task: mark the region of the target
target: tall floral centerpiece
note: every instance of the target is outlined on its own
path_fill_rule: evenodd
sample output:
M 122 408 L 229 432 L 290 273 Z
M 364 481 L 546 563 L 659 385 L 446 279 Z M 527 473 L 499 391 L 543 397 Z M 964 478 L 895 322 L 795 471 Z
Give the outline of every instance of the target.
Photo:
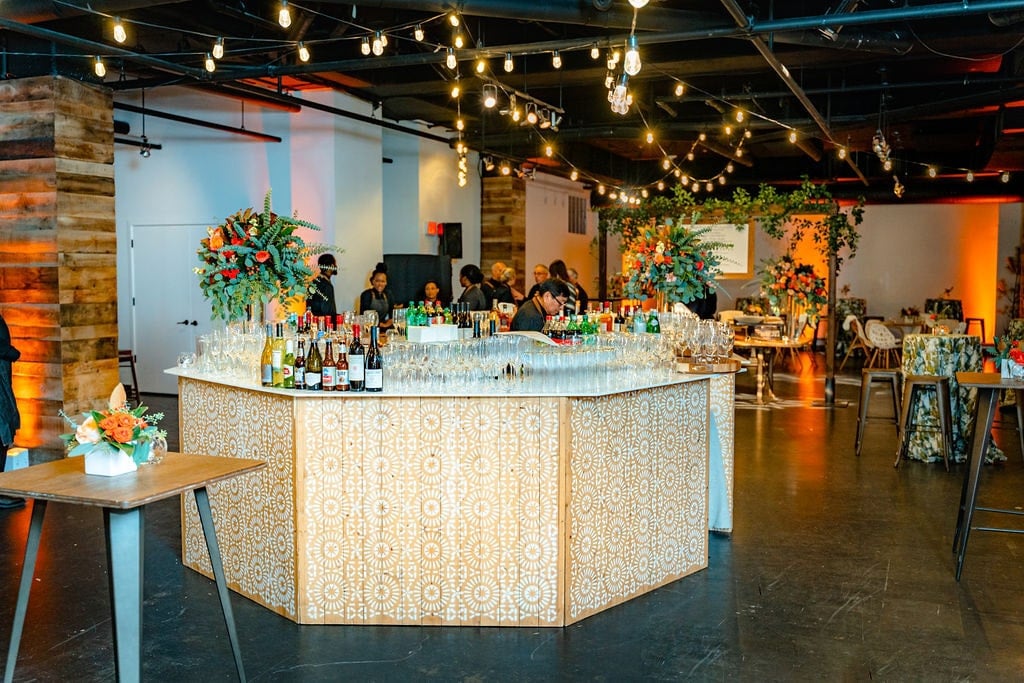
M 197 253 L 200 264 L 195 270 L 205 298 L 211 303 L 213 318 L 230 321 L 245 320 L 249 306 L 268 303 L 275 298 L 283 305 L 287 299 L 307 293 L 313 274 L 308 262 L 310 255 L 324 251 L 325 247 L 308 245 L 297 232 L 300 227 L 319 231 L 319 227 L 306 221 L 273 213 L 271 209 L 271 192 L 267 191 L 261 213 L 250 208 L 243 209 L 228 217 L 222 224 L 208 229 L 208 236 L 201 240 Z
M 706 228 L 689 228 L 683 225 L 669 223 L 641 228 L 626 244 L 624 250 L 623 292 L 626 296 L 643 300 L 653 296 L 667 303 L 681 302 L 686 303 L 704 297 L 709 288 L 713 287 L 719 266 L 719 259 L 714 252 L 717 243 L 703 242 L 700 238 L 710 230 Z
M 774 311 L 787 314 L 791 336 L 797 336 L 801 330 L 795 330 L 795 323 L 800 314 L 805 313 L 812 324 L 817 320 L 821 307 L 827 304 L 827 289 L 824 277 L 817 274 L 811 265 L 796 262 L 789 253 L 774 259 L 766 259 L 762 265 L 760 284 L 762 297 L 766 298 Z

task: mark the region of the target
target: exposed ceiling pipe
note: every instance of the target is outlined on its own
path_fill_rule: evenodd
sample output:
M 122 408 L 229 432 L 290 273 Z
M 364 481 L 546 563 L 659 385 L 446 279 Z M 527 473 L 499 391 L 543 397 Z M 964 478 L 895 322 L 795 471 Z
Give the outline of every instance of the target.
M 283 138 L 259 132 L 193 118 L 125 103 L 113 102 L 114 109 L 132 112 L 156 118 L 160 118 L 186 124 L 254 138 L 266 142 L 281 143 Z
M 526 2 L 522 0 L 464 0 L 458 3 L 459 11 L 466 15 L 506 19 L 525 19 L 630 31 L 634 17 L 631 8 L 612 6 L 604 12 L 596 0 L 592 2 L 595 12 L 578 0 L 561 0 L 537 2 Z M 774 36 L 775 43 L 820 46 L 844 49 L 853 48 L 890 54 L 904 54 L 913 47 L 913 43 L 899 35 L 889 32 L 846 36 L 833 42 L 815 33 L 796 32 Z M 720 28 L 724 25 L 719 15 L 713 13 L 663 8 L 649 5 L 642 10 L 636 29 L 641 32 L 655 29 L 672 32 Z M 451 0 L 355 0 L 325 0 L 324 4 L 346 4 L 375 8 L 432 11 L 442 13 L 452 10 Z
M 36 23 L 90 13 L 114 14 L 131 10 L 184 2 L 185 0 L 95 0 L 79 8 L 68 2 L 55 2 L 51 0 L 14 0 L 3 4 L 3 17 L 13 21 L 28 23 Z

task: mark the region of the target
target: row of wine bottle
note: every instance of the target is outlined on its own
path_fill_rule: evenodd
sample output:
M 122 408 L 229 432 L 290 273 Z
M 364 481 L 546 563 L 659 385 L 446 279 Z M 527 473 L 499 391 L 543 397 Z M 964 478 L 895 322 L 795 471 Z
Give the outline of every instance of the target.
M 370 344 L 365 349 L 360 341 L 360 325 L 353 325 L 353 340 L 350 348 L 342 341 L 336 358 L 330 336 L 324 340 L 324 354 L 320 354 L 320 345 L 315 336 L 310 336 L 308 350 L 304 338 L 299 338 L 297 352 L 293 338 L 285 338 L 282 324 L 278 323 L 274 329 L 270 324 L 266 329 L 266 340 L 261 356 L 261 384 L 268 387 L 316 391 L 359 391 L 379 392 L 383 390 L 383 360 L 378 341 L 378 327 L 370 326 Z

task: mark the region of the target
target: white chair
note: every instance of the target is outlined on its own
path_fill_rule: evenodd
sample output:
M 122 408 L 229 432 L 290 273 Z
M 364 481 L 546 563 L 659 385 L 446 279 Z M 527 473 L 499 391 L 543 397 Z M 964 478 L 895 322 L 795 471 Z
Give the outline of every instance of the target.
M 870 320 L 865 327 L 865 333 L 870 343 L 875 347 L 867 367 L 872 368 L 876 366 L 880 355 L 884 363 L 883 368 L 899 367 L 900 363 L 901 340 L 896 337 L 891 330 L 878 320 Z
M 874 347 L 870 341 L 866 336 L 862 325 L 857 317 L 851 313 L 845 318 L 842 326 L 845 331 L 853 330 L 856 336 L 851 342 L 841 363 L 839 369 L 842 370 L 849 358 L 855 350 L 860 349 L 864 352 L 866 359 L 870 360 Z

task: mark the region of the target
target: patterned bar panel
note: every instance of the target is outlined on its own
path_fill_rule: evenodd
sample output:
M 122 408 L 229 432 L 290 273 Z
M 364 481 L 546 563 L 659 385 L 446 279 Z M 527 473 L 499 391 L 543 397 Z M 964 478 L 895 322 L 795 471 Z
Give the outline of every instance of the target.
M 718 450 L 721 455 L 721 471 L 726 497 L 722 502 L 725 506 L 725 510 L 710 522 L 711 529 L 720 532 L 732 532 L 732 514 L 734 499 L 735 427 L 735 374 L 725 373 L 710 377 L 710 408 L 711 418 L 717 428 Z M 715 444 L 711 444 L 712 452 L 715 448 Z
M 211 491 L 228 580 L 240 592 L 300 623 L 544 626 L 565 625 L 707 565 L 708 383 L 704 381 L 596 398 L 510 396 L 475 398 L 292 396 L 238 389 L 182 378 L 182 451 L 270 458 L 271 468 L 249 476 L 236 492 Z M 185 564 L 210 573 L 198 518 L 191 509 L 185 517 Z M 570 544 L 589 537 L 601 543 L 578 551 Z M 228 424 L 216 433 L 187 425 Z M 281 590 L 276 580 L 294 579 L 293 592 Z M 620 551 L 605 544 L 608 533 L 620 543 Z

